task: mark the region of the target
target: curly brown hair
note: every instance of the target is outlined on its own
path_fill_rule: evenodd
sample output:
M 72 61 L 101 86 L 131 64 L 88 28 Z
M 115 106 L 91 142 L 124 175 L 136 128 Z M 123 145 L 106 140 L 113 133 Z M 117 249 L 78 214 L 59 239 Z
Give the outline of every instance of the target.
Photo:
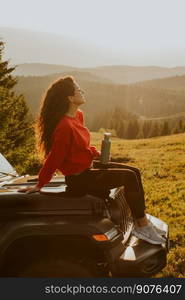
M 43 151 L 45 158 L 49 152 L 51 148 L 52 142 L 52 135 L 57 125 L 62 118 L 69 109 L 69 101 L 68 96 L 73 96 L 75 91 L 74 80 L 73 76 L 66 76 L 60 78 L 52 84 L 47 90 L 41 104 L 40 112 L 37 126 L 39 141 L 39 145 Z

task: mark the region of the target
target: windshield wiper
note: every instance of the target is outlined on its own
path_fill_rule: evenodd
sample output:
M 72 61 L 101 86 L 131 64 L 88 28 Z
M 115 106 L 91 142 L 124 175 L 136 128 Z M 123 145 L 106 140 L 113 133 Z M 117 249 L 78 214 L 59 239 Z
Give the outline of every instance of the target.
M 9 173 L 0 171 L 0 175 L 1 174 L 8 176 L 16 177 L 19 176 L 11 173 Z

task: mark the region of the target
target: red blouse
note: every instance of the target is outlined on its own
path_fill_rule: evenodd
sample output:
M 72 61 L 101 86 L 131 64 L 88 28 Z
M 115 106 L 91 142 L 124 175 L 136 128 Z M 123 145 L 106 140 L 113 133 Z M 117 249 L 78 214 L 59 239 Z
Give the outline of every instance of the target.
M 76 116 L 75 118 L 71 117 L 65 115 L 61 120 L 54 131 L 52 138 L 52 145 L 51 150 L 48 155 L 39 173 L 39 181 L 37 185 L 40 188 L 50 181 L 54 172 L 58 169 L 60 171 L 65 175 L 70 175 L 81 172 L 87 168 L 91 166 L 93 158 L 100 156 L 100 153 L 94 146 L 90 146 L 90 133 L 87 127 L 84 126 L 84 122 L 83 113 L 81 110 L 77 110 Z

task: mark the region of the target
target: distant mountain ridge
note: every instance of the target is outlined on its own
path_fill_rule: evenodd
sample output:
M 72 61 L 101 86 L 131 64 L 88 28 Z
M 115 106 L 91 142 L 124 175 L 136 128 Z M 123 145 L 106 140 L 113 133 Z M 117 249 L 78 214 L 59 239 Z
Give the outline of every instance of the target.
M 58 73 L 69 72 L 69 73 L 72 71 L 78 70 L 78 68 L 62 65 L 47 64 L 39 63 L 24 63 L 26 64 L 21 64 L 16 66 L 16 68 L 14 72 L 14 75 L 21 76 L 42 76 L 54 74 Z
M 111 82 L 117 84 L 127 84 L 144 81 L 169 77 L 185 75 L 185 67 L 168 68 L 151 66 L 145 67 L 146 66 L 141 67 L 133 66 L 104 66 L 92 68 L 79 68 L 70 66 L 62 65 L 45 64 L 37 63 L 28 63 L 24 64 L 21 64 L 16 67 L 14 74 L 18 76 L 40 76 L 56 74 L 64 73 L 64 72 L 69 74 L 75 72 L 80 74 L 88 72 L 88 74 L 98 77 L 104 81 Z
M 10 64 L 18 66 L 15 72 L 16 75 L 33 76 L 40 76 L 73 71 L 85 72 L 89 72 L 96 76 L 103 78 L 117 84 L 128 84 L 152 79 L 170 77 L 180 75 L 185 75 L 185 66 L 172 68 L 153 66 L 132 66 L 127 64 L 128 61 L 135 61 L 136 53 L 134 57 L 127 57 L 122 51 L 114 52 L 108 48 L 101 48 L 84 40 L 84 41 L 78 39 L 60 35 L 15 28 L 0 27 L 0 37 L 5 43 L 6 48 L 5 49 L 4 58 L 10 60 Z M 171 57 L 172 61 L 174 56 L 178 57 L 178 52 L 175 52 Z M 185 56 L 182 50 L 182 56 L 181 61 L 185 61 L 183 58 Z
M 94 68 L 94 73 L 100 76 L 100 75 L 108 79 L 112 79 L 113 82 L 119 84 L 128 84 L 136 82 L 149 80 L 154 79 L 170 77 L 180 75 L 185 75 L 185 66 L 180 67 L 170 68 L 154 66 L 104 66 L 100 67 Z

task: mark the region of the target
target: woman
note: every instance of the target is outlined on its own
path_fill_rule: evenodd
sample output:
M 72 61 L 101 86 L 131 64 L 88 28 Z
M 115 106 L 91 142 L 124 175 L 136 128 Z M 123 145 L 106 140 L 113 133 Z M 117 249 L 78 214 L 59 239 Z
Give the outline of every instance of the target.
M 18 190 L 21 192 L 38 192 L 45 184 L 49 182 L 54 172 L 58 169 L 64 174 L 68 191 L 72 191 L 79 195 L 86 193 L 90 193 L 95 195 L 103 191 L 108 192 L 106 190 L 124 185 L 126 198 L 135 220 L 135 227 L 133 231 L 134 235 L 153 244 L 161 244 L 165 241 L 158 229 L 148 220 L 145 214 L 144 193 L 142 185 L 140 173 L 138 169 L 124 165 L 124 169 L 93 169 L 92 166 L 93 159 L 100 157 L 100 152 L 94 147 L 90 145 L 90 134 L 88 129 L 84 126 L 83 113 L 78 107 L 86 102 L 82 91 L 73 77 L 67 76 L 58 80 L 51 85 L 47 91 L 41 109 L 39 120 L 40 143 L 44 150 L 46 158 L 44 164 L 39 173 L 37 185 Z

